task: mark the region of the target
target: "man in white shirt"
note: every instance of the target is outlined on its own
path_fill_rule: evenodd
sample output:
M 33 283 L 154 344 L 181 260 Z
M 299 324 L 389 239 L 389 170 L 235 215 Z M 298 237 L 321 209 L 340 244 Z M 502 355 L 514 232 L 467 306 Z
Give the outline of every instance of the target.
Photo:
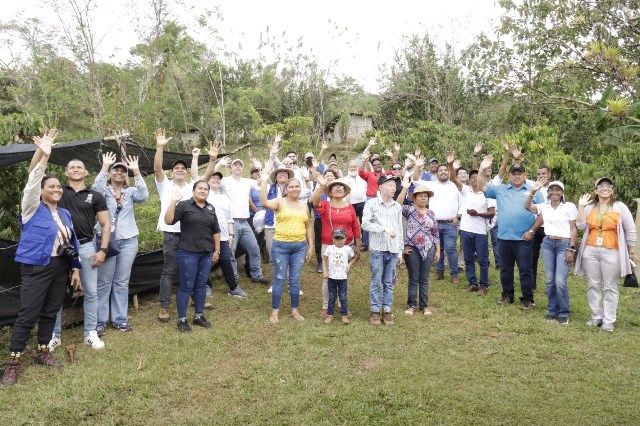
M 158 317 L 159 322 L 168 322 L 170 317 L 168 309 L 171 303 L 171 288 L 177 272 L 176 253 L 181 234 L 180 221 L 173 225 L 167 225 L 163 219 L 171 201 L 173 192 L 180 191 L 183 199 L 190 199 L 192 195 L 192 188 L 186 181 L 188 174 L 186 160 L 177 160 L 173 163 L 171 171 L 171 179 L 167 179 L 163 166 L 163 153 L 166 146 L 172 138 L 166 138 L 165 129 L 157 129 L 156 134 L 156 152 L 154 158 L 154 178 L 160 199 L 161 207 L 157 229 L 163 232 L 163 255 L 164 261 L 159 284 L 159 291 L 160 311 Z
M 367 183 L 358 174 L 358 166 L 356 160 L 350 160 L 348 167 L 348 175 L 340 179 L 340 180 L 348 184 L 351 189 L 349 196 L 349 200 L 352 205 L 361 225 L 362 221 L 362 216 L 365 203 L 367 199 L 366 193 L 367 187 Z
M 234 236 L 232 246 L 232 257 L 235 258 L 235 253 L 239 243 L 246 249 L 251 277 L 252 282 L 264 284 L 269 284 L 268 280 L 264 278 L 261 266 L 261 259 L 260 250 L 255 235 L 248 222 L 249 216 L 249 202 L 251 189 L 257 187 L 256 182 L 251 179 L 242 177 L 244 166 L 243 160 L 236 159 L 231 162 L 231 175 L 223 178 L 221 182 L 221 190 L 229 199 L 231 206 L 231 211 L 234 222 Z M 236 263 L 234 273 L 238 278 L 237 267 Z
M 458 214 L 464 202 L 460 190 L 455 183 L 450 181 L 449 164 L 452 170 L 455 157 L 451 152 L 447 156 L 448 165 L 440 165 L 437 170 L 437 182 L 420 180 L 417 184 L 423 184 L 435 194 L 429 201 L 429 207 L 435 214 L 437 220 L 440 237 L 441 252 L 439 260 L 436 265 L 436 279 L 440 280 L 444 278 L 444 253 L 446 253 L 452 281 L 455 285 L 459 283 L 458 272 L 458 257 L 456 246 L 458 232 L 457 227 L 459 221 Z M 423 160 L 416 164 L 420 167 L 423 165 Z
M 483 296 L 488 293 L 489 281 L 488 223 L 495 213 L 496 200 L 486 198 L 484 193 L 478 189 L 477 182 L 478 170 L 472 170 L 469 175 L 470 186 L 463 186 L 462 192 L 465 203 L 463 208 L 460 226 L 465 264 L 465 270 L 468 283 L 467 291 L 474 292 Z M 475 262 L 476 256 L 480 267 L 480 279 L 479 283 L 476 275 Z

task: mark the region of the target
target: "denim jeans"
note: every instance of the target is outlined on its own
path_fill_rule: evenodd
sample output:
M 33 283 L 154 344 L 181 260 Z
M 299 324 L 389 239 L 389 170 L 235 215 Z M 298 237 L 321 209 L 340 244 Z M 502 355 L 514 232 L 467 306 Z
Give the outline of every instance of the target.
M 502 263 L 502 268 L 500 273 L 500 277 L 503 291 L 501 296 L 506 297 L 514 298 L 514 268 L 517 263 L 519 274 L 522 296 L 521 301 L 527 301 L 534 302 L 533 295 L 532 245 L 532 241 L 520 240 L 507 240 L 499 239 L 499 247 Z
M 546 275 L 546 288 L 548 299 L 548 314 L 559 317 L 569 317 L 570 312 L 569 307 L 569 295 L 567 283 L 567 277 L 570 270 L 570 265 L 565 262 L 565 257 L 570 241 L 569 239 L 560 240 L 556 240 L 545 237 L 541 246 L 541 254 Z
M 489 283 L 488 262 L 489 264 L 488 253 L 488 235 L 479 234 L 465 231 L 461 231 L 466 274 L 467 280 L 469 284 L 477 287 L 478 285 L 475 268 L 475 257 L 476 255 L 480 266 L 480 285 L 483 287 L 488 287 Z
M 176 302 L 179 319 L 185 319 L 187 314 L 187 309 L 190 297 L 193 295 L 195 307 L 195 314 L 202 314 L 204 310 L 207 282 L 212 263 L 212 252 L 192 252 L 178 248 L 176 255 L 179 279 L 180 282 L 176 298 Z
M 176 252 L 180 239 L 180 234 L 178 233 L 164 232 L 163 241 L 163 256 L 164 262 L 159 284 L 159 299 L 161 307 L 168 308 L 171 302 L 171 289 L 176 277 L 177 270 L 176 259 Z
M 533 282 L 533 289 L 536 290 L 537 288 L 537 281 L 538 263 L 541 253 L 541 247 L 545 236 L 544 227 L 540 227 L 536 232 L 533 239 L 532 250 L 532 260 Z
M 387 251 L 379 251 L 373 250 L 370 254 L 370 268 L 371 272 L 370 293 L 370 300 L 371 312 L 379 312 L 382 310 L 385 312 L 391 312 L 393 301 L 393 287 L 392 280 L 395 275 L 398 255 Z
M 438 225 L 440 236 L 440 245 L 441 247 L 440 258 L 436 265 L 436 272 L 444 272 L 444 267 L 445 251 L 448 260 L 450 271 L 450 275 L 453 277 L 458 276 L 458 258 L 456 246 L 458 233 L 457 226 L 451 223 L 439 223 Z
M 227 285 L 230 291 L 235 290 L 238 285 L 236 278 L 234 274 L 233 267 L 231 260 L 232 256 L 231 252 L 231 248 L 228 241 L 220 241 L 220 251 L 218 263 L 221 269 Z
M 92 257 L 96 252 L 96 247 L 93 240 L 79 246 L 78 252 L 80 257 L 80 262 L 82 267 L 79 272 L 82 286 L 83 294 L 84 326 L 84 336 L 86 337 L 90 331 L 96 330 L 98 315 L 98 295 L 97 290 L 98 272 L 99 268 L 92 268 L 91 265 L 96 261 Z M 57 314 L 53 334 L 59 338 L 61 334 L 61 318 L 62 308 Z
M 283 291 L 285 281 L 288 273 L 289 285 L 289 289 L 291 300 L 291 308 L 297 310 L 299 303 L 300 280 L 302 268 L 304 264 L 307 251 L 307 245 L 306 241 L 296 242 L 283 242 L 274 239 L 272 243 L 271 257 L 274 265 L 274 272 L 272 282 L 272 309 L 279 309 L 280 301 Z
M 409 254 L 404 256 L 408 273 L 408 296 L 407 303 L 408 307 L 416 307 L 417 298 L 419 292 L 419 308 L 422 309 L 428 306 L 428 294 L 429 290 L 428 279 L 429 274 L 435 254 L 435 245 L 428 251 L 426 260 L 422 258 L 417 248 L 413 248 Z
M 237 264 L 235 260 L 235 255 L 238 244 L 242 245 L 245 249 L 247 253 L 247 260 L 249 263 L 250 271 L 252 280 L 258 280 L 264 277 L 261 266 L 261 257 L 260 250 L 253 231 L 246 219 L 235 219 L 234 228 L 234 236 L 231 250 L 232 256 L 231 255 L 233 269 L 235 277 L 238 277 Z
M 500 255 L 498 235 L 498 225 L 496 224 L 490 231 L 491 241 L 494 258 L 495 266 L 501 270 L 502 266 Z
M 118 325 L 128 322 L 128 308 L 129 282 L 132 266 L 138 251 L 138 241 L 137 236 L 127 239 L 117 240 L 120 250 L 118 255 L 106 259 L 104 263 L 98 270 L 98 282 L 97 286 L 98 302 L 98 314 L 97 327 L 105 327 L 109 319 L 109 312 L 111 309 L 111 320 L 114 325 Z
M 347 299 L 347 295 L 348 283 L 346 279 L 334 279 L 328 278 L 327 282 L 328 284 L 329 298 L 329 302 L 327 311 L 327 315 L 334 316 L 334 310 L 336 299 L 339 298 L 341 306 L 341 316 L 348 316 Z

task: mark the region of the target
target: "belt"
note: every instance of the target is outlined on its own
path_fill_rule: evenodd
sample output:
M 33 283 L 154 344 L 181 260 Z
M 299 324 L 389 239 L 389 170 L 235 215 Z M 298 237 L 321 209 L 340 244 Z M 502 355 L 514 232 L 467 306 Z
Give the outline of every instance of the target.
M 443 223 L 441 224 L 449 223 L 453 223 L 453 219 L 448 219 L 450 220 L 437 220 L 437 223 Z
M 165 234 L 174 235 L 179 235 L 177 236 L 181 235 L 181 232 L 174 232 L 164 231 Z
M 234 221 L 246 221 L 249 219 L 245 218 L 234 218 Z
M 81 244 L 85 244 L 92 241 L 93 239 L 93 237 L 88 237 L 84 238 L 78 239 L 78 242 Z
M 569 238 L 560 237 L 548 235 L 546 237 L 553 240 L 568 240 Z

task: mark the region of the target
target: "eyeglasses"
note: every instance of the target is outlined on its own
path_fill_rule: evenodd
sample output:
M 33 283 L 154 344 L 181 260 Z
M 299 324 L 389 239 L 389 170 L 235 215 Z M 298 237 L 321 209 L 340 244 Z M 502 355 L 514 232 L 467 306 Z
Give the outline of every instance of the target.
M 603 189 L 612 189 L 613 187 L 613 185 L 611 184 L 600 184 L 596 186 L 598 190 Z
M 345 187 L 341 185 L 335 185 L 332 187 L 332 191 L 334 188 L 335 190 L 344 191 L 345 189 Z
M 391 170 L 398 171 L 402 169 L 402 167 L 400 166 L 395 166 L 391 168 L 393 169 Z

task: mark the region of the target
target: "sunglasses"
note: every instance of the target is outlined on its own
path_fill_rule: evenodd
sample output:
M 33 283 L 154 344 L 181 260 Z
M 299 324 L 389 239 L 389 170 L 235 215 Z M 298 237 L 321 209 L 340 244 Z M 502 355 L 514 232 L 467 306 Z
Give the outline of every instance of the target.
M 599 184 L 598 186 L 597 184 L 597 189 L 612 189 L 613 187 L 613 185 L 611 184 Z
M 391 168 L 393 169 L 391 170 L 397 171 L 402 170 L 402 167 L 400 166 L 395 166 Z

